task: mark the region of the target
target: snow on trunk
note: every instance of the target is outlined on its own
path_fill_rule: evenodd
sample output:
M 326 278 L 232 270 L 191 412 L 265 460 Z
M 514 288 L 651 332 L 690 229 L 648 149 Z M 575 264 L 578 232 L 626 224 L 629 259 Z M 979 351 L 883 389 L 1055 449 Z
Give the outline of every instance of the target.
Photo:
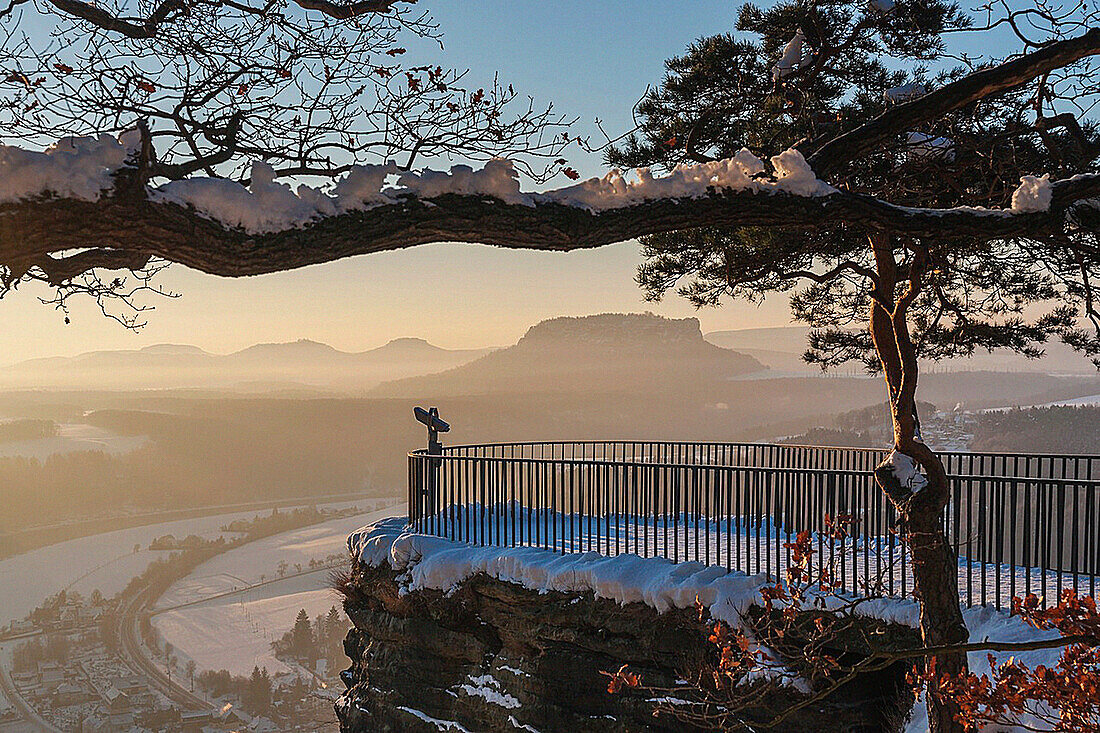
M 903 488 L 908 489 L 910 493 L 916 494 L 928 485 L 928 479 L 919 469 L 914 460 L 906 454 L 893 449 L 885 461 L 891 466 L 893 474 Z

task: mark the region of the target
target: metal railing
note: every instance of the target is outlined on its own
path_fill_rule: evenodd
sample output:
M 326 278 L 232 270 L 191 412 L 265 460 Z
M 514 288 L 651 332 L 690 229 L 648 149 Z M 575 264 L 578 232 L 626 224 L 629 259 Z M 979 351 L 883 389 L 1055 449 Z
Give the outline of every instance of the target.
M 538 547 L 557 552 L 631 553 L 679 562 L 692 561 L 780 579 L 793 558 L 790 544 L 799 532 L 810 532 L 818 560 L 828 567 L 837 590 L 848 594 L 910 596 L 914 588 L 906 548 L 896 532 L 896 510 L 874 481 L 873 470 L 886 454 L 882 450 L 745 443 L 608 441 L 588 442 L 505 443 L 447 447 L 440 453 L 409 453 L 408 496 L 410 522 L 417 531 L 480 545 Z M 1100 565 L 1100 456 L 941 452 L 951 478 L 952 497 L 944 528 L 959 553 L 959 591 L 965 604 L 1010 607 L 1012 597 L 1033 593 L 1052 603 L 1064 587 L 1095 596 Z

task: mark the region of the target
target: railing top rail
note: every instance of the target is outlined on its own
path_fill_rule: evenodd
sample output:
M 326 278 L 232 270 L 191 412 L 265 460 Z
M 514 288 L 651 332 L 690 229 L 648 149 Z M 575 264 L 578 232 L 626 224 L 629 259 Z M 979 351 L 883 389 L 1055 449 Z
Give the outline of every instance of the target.
M 425 449 L 408 452 L 409 458 L 444 462 L 528 464 L 570 466 L 634 467 L 649 469 L 668 469 L 730 471 L 777 474 L 873 477 L 875 471 L 846 468 L 828 468 L 694 463 L 559 457 L 540 457 L 430 454 Z M 1027 483 L 1038 484 L 1046 487 L 1063 486 L 1084 486 L 1100 488 L 1100 479 L 962 474 L 948 474 L 947 478 L 953 481 Z
M 410 458 L 439 461 L 508 463 L 579 466 L 632 466 L 648 468 L 686 469 L 699 470 L 727 470 L 768 472 L 817 473 L 834 475 L 839 473 L 872 476 L 874 471 L 866 470 L 762 466 L 703 463 L 683 463 L 652 461 L 557 457 L 541 457 L 431 454 L 422 449 L 407 453 Z
M 809 449 L 840 452 L 845 451 L 867 453 L 885 453 L 890 449 L 859 446 L 821 446 L 805 444 L 796 444 L 743 441 L 712 441 L 629 439 L 615 439 L 613 440 L 561 440 L 539 441 L 509 441 L 450 445 L 443 448 L 444 453 L 459 450 L 469 450 L 487 448 L 550 446 L 635 445 L 666 445 L 702 447 L 711 446 L 750 447 L 768 447 L 784 449 Z M 1017 451 L 1012 452 L 938 451 L 938 455 L 949 456 L 1008 458 L 1096 460 L 1100 461 L 1100 454 L 1046 453 Z

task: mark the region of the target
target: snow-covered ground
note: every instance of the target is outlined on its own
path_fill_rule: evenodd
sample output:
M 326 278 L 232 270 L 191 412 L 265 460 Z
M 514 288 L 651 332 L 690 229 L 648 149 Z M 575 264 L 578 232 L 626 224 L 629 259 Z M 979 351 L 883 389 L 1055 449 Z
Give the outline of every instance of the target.
M 481 545 L 523 545 L 557 550 L 567 553 L 629 554 L 732 568 L 747 573 L 770 573 L 773 578 L 783 578 L 792 558 L 792 549 L 784 546 L 797 538 L 794 532 L 751 517 L 735 517 L 697 521 L 689 516 L 641 519 L 619 515 L 596 517 L 500 505 L 455 507 L 446 518 L 425 518 L 420 526 L 424 532 Z M 913 583 L 903 544 L 897 536 L 832 540 L 814 533 L 812 540 L 814 568 L 828 566 L 838 587 L 845 592 L 862 591 L 870 587 L 894 596 L 912 593 Z M 1075 587 L 1071 574 L 1027 568 L 970 561 L 961 557 L 958 572 L 960 592 L 969 606 L 984 603 L 1010 608 L 1013 597 L 1034 593 L 1055 602 L 1061 589 Z M 1096 592 L 1096 579 L 1083 575 L 1077 577 L 1077 589 L 1086 593 Z M 986 591 L 983 597 L 981 587 L 984 578 Z
M 148 440 L 148 436 L 130 436 L 120 435 L 103 428 L 81 423 L 63 423 L 58 426 L 59 434 L 54 437 L 0 443 L 0 457 L 9 457 L 18 456 L 44 460 L 52 455 L 82 451 L 95 451 L 115 455 L 128 453 L 144 445 Z
M 1100 405 L 1100 394 L 1095 394 L 1066 400 L 1046 403 L 1034 406 L 1038 407 L 1069 406 L 1095 406 Z
M 975 643 L 986 641 L 1009 642 L 1024 642 L 1058 637 L 1057 631 L 1040 631 L 1028 625 L 1019 619 L 991 609 L 978 607 L 964 610 L 964 620 L 970 633 L 970 642 Z M 1043 665 L 1049 668 L 1055 666 L 1062 653 L 1062 648 L 1054 648 L 1001 654 L 996 655 L 998 663 L 1002 663 L 1013 657 L 1019 662 L 1032 668 Z M 989 733 L 1027 733 L 1031 731 L 1047 731 L 1052 729 L 1045 722 L 1032 716 L 1027 716 L 1019 721 L 1020 725 L 1011 727 L 991 726 L 985 729 Z M 923 692 L 914 707 L 912 716 L 905 729 L 905 733 L 925 733 L 929 730 L 926 705 Z M 989 675 L 991 671 L 988 652 L 980 651 L 967 654 L 970 671 L 978 675 Z
M 152 622 L 160 637 L 173 645 L 179 658 L 194 660 L 199 670 L 228 670 L 233 674 L 247 676 L 255 666 L 266 667 L 274 676 L 291 669 L 276 659 L 270 645 L 290 629 L 300 609 L 305 609 L 311 619 L 326 612 L 332 606 L 340 607 L 340 601 L 328 585 L 328 573 L 323 571 L 298 576 L 225 597 L 152 616 Z
M 96 588 L 107 598 L 122 590 L 131 579 L 145 570 L 149 563 L 163 555 L 165 551 L 149 551 L 148 544 L 155 538 L 170 534 L 180 538 L 193 534 L 207 538 L 215 538 L 221 533 L 218 528 L 237 519 L 248 519 L 271 511 L 252 510 L 155 524 L 103 533 L 59 543 L 20 554 L 0 561 L 0 627 L 14 619 L 21 619 L 47 597 L 63 589 L 75 590 L 86 596 Z M 325 505 L 335 508 L 354 505 L 356 501 Z M 139 552 L 134 552 L 134 545 L 140 546 Z
M 1037 404 L 988 408 L 979 412 L 1004 412 L 1018 407 L 1025 408 L 1062 407 L 1072 407 L 1095 406 L 1100 405 L 1100 394 L 1093 394 L 1070 399 L 1056 401 Z
M 689 608 L 701 602 L 713 616 L 737 628 L 743 627 L 742 617 L 748 607 L 760 600 L 760 589 L 770 581 L 762 574 L 750 575 L 694 562 L 673 563 L 662 557 L 643 558 L 630 554 L 607 558 L 595 552 L 560 554 L 532 547 L 503 548 L 474 546 L 441 538 L 407 532 L 402 519 L 392 519 L 361 528 L 348 538 L 349 552 L 362 563 L 372 566 L 386 564 L 403 573 L 403 583 L 408 590 L 427 589 L 448 590 L 479 572 L 538 591 L 588 591 L 617 603 L 642 602 L 662 612 L 672 608 Z M 971 641 L 1015 642 L 1056 637 L 1057 632 L 1035 630 L 1018 618 L 990 608 L 977 607 L 963 610 Z M 909 599 L 881 598 L 857 606 L 857 613 L 915 627 L 919 619 L 917 603 Z M 1029 665 L 1055 663 L 1061 650 L 1053 649 L 1018 653 L 1014 657 Z M 928 728 L 923 700 L 916 705 L 906 733 L 924 733 Z M 990 672 L 986 652 L 970 653 L 971 670 L 979 674 Z M 1025 726 L 1008 731 L 1043 730 L 1034 720 L 1023 720 Z
M 235 674 L 248 675 L 254 666 L 265 667 L 274 675 L 289 669 L 273 656 L 270 644 L 290 629 L 299 610 L 304 608 L 312 618 L 341 603 L 328 584 L 328 570 L 310 572 L 309 562 L 345 556 L 347 535 L 362 524 L 405 512 L 403 504 L 386 510 L 348 517 L 269 537 L 223 553 L 196 568 L 192 574 L 172 585 L 156 604 L 152 622 L 161 638 L 171 643 L 181 659 L 193 659 L 199 669 L 226 669 Z M 278 562 L 286 562 L 286 579 L 278 579 Z M 259 587 L 236 591 L 263 582 Z M 301 575 L 295 565 L 301 565 Z

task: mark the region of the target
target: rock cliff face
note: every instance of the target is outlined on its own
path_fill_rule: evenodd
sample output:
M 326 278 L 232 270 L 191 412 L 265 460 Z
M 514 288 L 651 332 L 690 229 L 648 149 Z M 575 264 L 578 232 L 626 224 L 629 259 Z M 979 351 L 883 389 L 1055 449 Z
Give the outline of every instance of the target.
M 455 395 L 540 392 L 545 393 L 608 391 L 641 393 L 684 379 L 714 387 L 738 375 L 759 372 L 766 368 L 754 358 L 704 341 L 697 318 L 669 319 L 650 314 L 605 314 L 578 318 L 562 317 L 535 324 L 515 345 L 491 353 L 475 361 L 438 374 L 399 380 L 379 387 L 373 394 L 392 396 L 415 395 Z
M 710 650 L 694 610 L 675 610 L 660 615 L 644 604 L 621 605 L 585 593 L 541 593 L 478 575 L 449 595 L 433 590 L 401 594 L 393 570 L 358 567 L 346 587 L 345 607 L 354 625 L 344 644 L 352 665 L 343 675 L 348 690 L 336 707 L 344 733 L 373 733 L 387 731 L 533 731 L 540 733 L 584 731 L 610 732 L 698 730 L 663 714 L 654 717 L 655 703 L 638 694 L 609 695 L 604 671 L 613 671 L 626 662 L 652 687 L 676 689 L 678 677 L 696 667 Z M 827 702 L 811 705 L 772 731 L 828 730 L 833 733 L 892 730 L 898 721 L 899 669 L 849 685 Z M 774 692 L 761 695 L 759 713 L 771 712 L 790 703 Z

